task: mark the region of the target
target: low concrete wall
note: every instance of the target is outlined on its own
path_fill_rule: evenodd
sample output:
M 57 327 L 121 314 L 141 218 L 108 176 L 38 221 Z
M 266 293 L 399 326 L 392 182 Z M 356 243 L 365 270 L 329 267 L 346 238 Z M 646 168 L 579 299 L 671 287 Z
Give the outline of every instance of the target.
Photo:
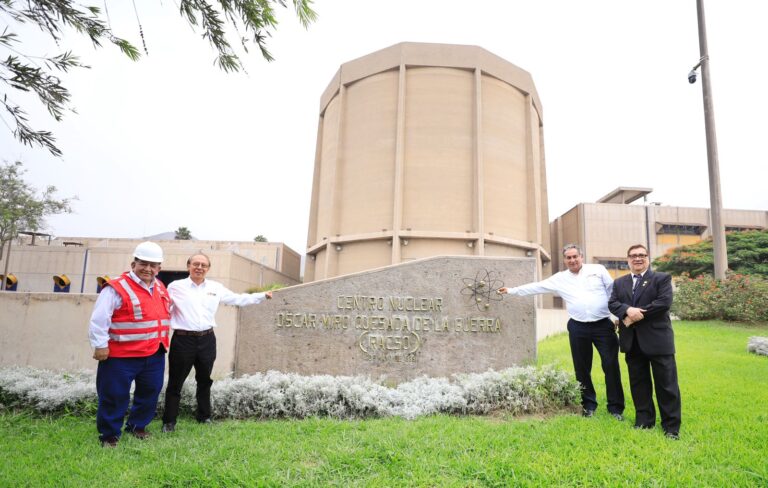
M 97 362 L 91 358 L 93 353 L 88 340 L 88 323 L 97 294 L 16 293 L 0 291 L 0 366 L 29 366 L 46 369 L 72 371 L 85 369 L 94 370 Z
M 536 316 L 537 341 L 540 341 L 550 336 L 567 331 L 567 323 L 569 319 L 567 311 L 563 309 L 536 309 Z
M 72 371 L 96 369 L 96 363 L 92 358 L 92 349 L 88 340 L 88 323 L 97 294 L 69 294 L 0 292 L 0 367 L 17 366 L 29 366 L 43 369 Z M 214 378 L 218 379 L 231 375 L 235 368 L 235 352 L 237 344 L 236 331 L 240 313 L 238 307 L 220 306 L 216 318 L 219 326 L 216 331 L 218 354 L 213 373 Z M 536 309 L 537 341 L 552 335 L 564 331 L 568 317 L 565 310 Z
M 17 366 L 29 366 L 43 369 L 72 371 L 96 369 L 97 362 L 92 359 L 93 352 L 88 339 L 88 325 L 97 294 L 69 294 L 0 292 L 0 361 L 0 367 Z M 234 368 L 234 354 L 236 338 L 236 326 L 238 311 L 236 307 L 222 306 L 215 317 L 219 326 L 216 331 L 218 350 L 218 357 L 214 366 L 213 377 L 218 378 L 230 375 Z

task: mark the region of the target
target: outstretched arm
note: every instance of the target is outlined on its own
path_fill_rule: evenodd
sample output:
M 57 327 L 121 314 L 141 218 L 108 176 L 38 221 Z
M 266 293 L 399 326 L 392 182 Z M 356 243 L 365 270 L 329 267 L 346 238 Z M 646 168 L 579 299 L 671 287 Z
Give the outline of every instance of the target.
M 272 299 L 272 291 L 268 291 L 263 293 L 247 293 L 237 294 L 226 288 L 223 288 L 220 302 L 228 305 L 243 306 L 251 305 L 260 303 L 266 299 Z

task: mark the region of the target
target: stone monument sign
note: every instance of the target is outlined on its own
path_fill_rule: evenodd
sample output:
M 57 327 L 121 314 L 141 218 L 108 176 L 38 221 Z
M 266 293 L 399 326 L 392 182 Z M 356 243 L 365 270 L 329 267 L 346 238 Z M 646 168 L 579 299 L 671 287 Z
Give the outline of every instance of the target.
M 479 372 L 533 362 L 536 358 L 535 310 L 532 298 L 518 298 L 496 294 L 495 290 L 502 286 L 514 286 L 534 280 L 534 259 L 525 258 L 433 257 L 292 287 L 274 292 L 274 299 L 241 310 L 238 324 L 235 369 L 235 375 L 276 370 L 307 375 L 316 374 L 385 376 L 388 381 L 399 382 L 422 376 L 449 376 L 455 373 Z

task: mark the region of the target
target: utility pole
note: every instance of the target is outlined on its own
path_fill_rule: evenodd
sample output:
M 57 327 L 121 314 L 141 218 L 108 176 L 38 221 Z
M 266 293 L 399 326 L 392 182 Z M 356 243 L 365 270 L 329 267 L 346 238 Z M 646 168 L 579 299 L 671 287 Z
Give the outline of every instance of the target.
M 725 274 L 728 267 L 727 252 L 724 225 L 722 221 L 722 198 L 720 186 L 720 176 L 713 104 L 712 99 L 709 65 L 709 61 L 703 0 L 697 0 L 698 30 L 700 53 L 700 60 L 688 76 L 691 83 L 695 83 L 695 69 L 700 66 L 701 70 L 707 151 L 709 177 L 711 230 L 713 242 L 714 266 L 714 278 L 720 280 L 725 279 Z

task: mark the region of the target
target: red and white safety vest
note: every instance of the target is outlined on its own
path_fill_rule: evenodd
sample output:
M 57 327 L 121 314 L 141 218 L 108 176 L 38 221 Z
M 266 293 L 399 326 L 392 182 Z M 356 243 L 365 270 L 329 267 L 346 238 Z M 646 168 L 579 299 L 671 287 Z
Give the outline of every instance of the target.
M 111 320 L 108 345 L 110 357 L 145 357 L 156 353 L 160 344 L 164 345 L 166 352 L 169 348 L 170 314 L 170 298 L 164 285 L 160 281 L 155 280 L 152 294 L 144 288 L 131 279 L 127 272 L 117 278 L 106 283 L 113 288 L 121 298 L 123 305 L 114 311 Z

